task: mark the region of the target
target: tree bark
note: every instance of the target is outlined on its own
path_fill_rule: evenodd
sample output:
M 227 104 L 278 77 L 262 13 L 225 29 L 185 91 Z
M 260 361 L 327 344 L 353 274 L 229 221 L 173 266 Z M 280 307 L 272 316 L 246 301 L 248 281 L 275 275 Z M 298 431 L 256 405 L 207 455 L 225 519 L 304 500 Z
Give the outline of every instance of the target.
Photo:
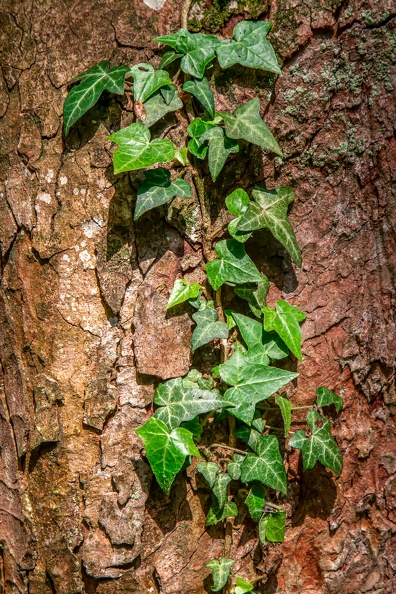
M 169 498 L 164 496 L 154 481 L 134 429 L 146 421 L 156 381 L 185 374 L 190 366 L 191 321 L 186 312 L 174 317 L 166 316 L 167 295 L 181 271 L 190 279 L 203 280 L 202 259 L 194 215 L 197 203 L 172 203 L 172 217 L 158 208 L 136 225 L 132 219 L 138 177 L 112 175 L 110 133 L 131 122 L 133 115 L 127 98 L 105 97 L 74 127 L 66 141 L 62 134 L 62 110 L 69 80 L 100 60 L 110 59 L 112 65 L 152 61 L 158 67 L 162 51 L 150 39 L 179 29 L 182 3 L 171 0 L 61 1 L 1 0 L 0 163 L 1 298 L 0 503 L 0 592 L 7 594 L 141 593 L 182 594 L 210 592 L 208 560 L 223 556 L 224 530 L 218 526 L 205 530 L 204 523 L 210 495 L 195 479 L 193 469 L 177 480 Z M 395 7 L 391 0 L 313 1 L 233 2 L 226 6 L 216 1 L 192 3 L 189 28 L 229 35 L 242 18 L 264 18 L 274 23 L 270 37 L 284 65 L 274 86 L 270 77 L 241 68 L 216 78 L 216 107 L 230 109 L 259 94 L 264 116 L 286 155 L 284 163 L 253 150 L 245 170 L 234 164 L 221 176 L 211 215 L 213 224 L 221 223 L 223 198 L 237 187 L 293 185 L 297 198 L 290 217 L 303 251 L 303 268 L 294 270 L 279 245 L 260 234 L 260 249 L 248 243 L 248 251 L 271 281 L 270 306 L 281 296 L 307 313 L 300 377 L 289 393 L 294 405 L 312 404 L 317 386 L 325 385 L 341 394 L 346 402 L 333 430 L 345 460 L 341 478 L 319 466 L 303 474 L 299 452 L 286 449 L 289 479 L 287 536 L 285 543 L 260 548 L 255 528 L 242 509 L 234 525 L 231 555 L 237 561 L 234 570 L 245 578 L 263 577 L 256 587 L 264 593 L 393 593 L 396 589 L 396 466 L 394 362 L 395 348 L 395 304 L 396 34 Z M 197 356 L 193 364 L 205 365 L 204 357 Z

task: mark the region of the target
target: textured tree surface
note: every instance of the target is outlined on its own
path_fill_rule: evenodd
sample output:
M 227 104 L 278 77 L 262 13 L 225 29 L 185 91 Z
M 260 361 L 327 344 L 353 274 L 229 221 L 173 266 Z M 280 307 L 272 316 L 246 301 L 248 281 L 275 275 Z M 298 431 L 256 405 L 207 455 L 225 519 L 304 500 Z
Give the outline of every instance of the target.
M 208 561 L 223 555 L 223 527 L 203 527 L 211 495 L 192 470 L 177 480 L 169 497 L 164 496 L 153 479 L 134 429 L 147 419 L 156 382 L 189 371 L 192 324 L 185 308 L 173 317 L 166 316 L 166 303 L 175 279 L 182 273 L 190 280 L 203 280 L 196 198 L 173 201 L 166 221 L 163 209 L 156 209 L 134 224 L 132 213 L 141 174 L 113 176 L 111 161 L 114 146 L 106 137 L 133 120 L 130 97 L 105 97 L 72 129 L 66 141 L 62 135 L 62 110 L 70 79 L 102 59 L 110 59 L 112 65 L 152 61 L 158 67 L 162 51 L 150 39 L 179 29 L 181 4 L 173 0 L 59 1 L 1 0 L 0 161 L 1 300 L 0 501 L 0 592 L 7 594 L 142 593 L 181 594 L 210 592 Z M 297 198 L 290 217 L 303 252 L 303 268 L 295 270 L 280 245 L 260 234 L 260 250 L 247 243 L 247 249 L 271 281 L 270 306 L 281 296 L 309 314 L 303 326 L 303 362 L 297 366 L 301 375 L 289 391 L 294 404 L 310 404 L 317 385 L 325 385 L 343 395 L 346 404 L 333 430 L 344 456 L 344 470 L 339 478 L 319 465 L 303 475 L 299 451 L 289 452 L 286 543 L 260 548 L 255 528 L 242 504 L 235 524 L 231 557 L 237 560 L 234 569 L 246 578 L 263 575 L 259 588 L 264 593 L 396 592 L 396 467 L 394 359 L 396 345 L 394 311 L 395 290 L 396 52 L 396 20 L 393 0 L 325 0 L 224 3 L 192 2 L 189 29 L 230 35 L 234 24 L 245 18 L 266 18 L 274 23 L 270 37 L 283 64 L 282 76 L 274 78 L 238 67 L 226 74 L 216 73 L 216 108 L 231 108 L 260 94 L 262 113 L 286 155 L 284 164 L 252 149 L 246 169 L 233 160 L 220 176 L 213 197 L 212 223 L 225 219 L 220 207 L 226 195 L 239 186 L 249 190 L 256 177 L 269 188 L 292 184 Z M 219 351 L 217 346 L 196 352 L 193 363 L 204 366 Z M 182 122 L 171 116 L 172 135 L 177 139 Z

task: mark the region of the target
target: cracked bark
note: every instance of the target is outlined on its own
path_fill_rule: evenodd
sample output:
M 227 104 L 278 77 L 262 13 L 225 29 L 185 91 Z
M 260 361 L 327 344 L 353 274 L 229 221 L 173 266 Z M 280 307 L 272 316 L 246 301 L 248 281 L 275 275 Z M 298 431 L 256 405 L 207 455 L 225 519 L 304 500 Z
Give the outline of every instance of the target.
M 175 376 L 188 370 L 191 325 L 185 312 L 169 320 L 164 312 L 168 294 L 178 274 L 202 282 L 203 259 L 197 230 L 184 215 L 198 210 L 196 202 L 173 201 L 165 221 L 160 208 L 133 224 L 133 206 L 140 175 L 113 176 L 108 134 L 133 121 L 128 101 L 105 97 L 63 140 L 61 116 L 67 81 L 100 60 L 129 64 L 147 60 L 158 66 L 160 53 L 151 38 L 179 29 L 181 4 L 170 0 L 157 12 L 139 0 L 66 3 L 5 0 L 2 5 L 2 31 L 0 93 L 0 240 L 2 272 L 0 342 L 1 364 L 0 419 L 0 592 L 26 594 L 204 593 L 211 589 L 205 562 L 223 554 L 224 528 L 203 528 L 211 497 L 191 467 L 175 486 L 167 499 L 153 480 L 133 430 L 146 420 L 157 379 Z M 250 190 L 253 179 L 270 188 L 292 184 L 297 198 L 290 217 L 303 250 L 304 268 L 294 271 L 286 254 L 263 233 L 247 249 L 271 282 L 270 305 L 282 296 L 309 314 L 304 326 L 304 356 L 297 385 L 289 389 L 294 404 L 303 406 L 312 402 L 316 386 L 323 384 L 343 393 L 345 405 L 334 431 L 346 461 L 340 479 L 320 466 L 303 475 L 299 453 L 287 450 L 289 483 L 287 542 L 261 550 L 243 504 L 234 526 L 231 555 L 237 561 L 234 569 L 246 578 L 264 576 L 256 588 L 265 593 L 393 592 L 396 588 L 395 413 L 394 365 L 395 241 L 395 20 L 392 0 L 343 2 L 278 0 L 260 7 L 248 3 L 245 11 L 197 2 L 190 8 L 190 28 L 204 25 L 229 37 L 238 20 L 262 16 L 274 22 L 270 37 L 285 65 L 277 80 L 241 68 L 227 74 L 227 85 L 216 70 L 216 108 L 230 110 L 257 94 L 261 97 L 262 112 L 286 155 L 284 164 L 251 150 L 246 167 L 230 161 L 220 179 L 219 202 L 211 205 L 212 229 L 224 229 L 225 217 L 220 201 L 237 186 Z M 219 351 L 218 345 L 194 356 L 193 363 L 205 368 Z M 168 122 L 170 133 L 178 138 L 180 122 Z M 224 303 L 229 304 L 232 295 L 224 291 Z M 166 340 L 158 343 L 159 327 Z

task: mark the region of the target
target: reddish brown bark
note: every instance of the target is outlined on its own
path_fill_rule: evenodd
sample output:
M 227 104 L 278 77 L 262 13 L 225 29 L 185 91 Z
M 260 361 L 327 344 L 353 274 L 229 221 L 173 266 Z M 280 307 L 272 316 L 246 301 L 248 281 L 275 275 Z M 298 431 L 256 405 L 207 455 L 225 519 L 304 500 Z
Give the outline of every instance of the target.
M 180 3 L 169 0 L 156 12 L 138 0 L 63 2 L 2 1 L 1 8 L 0 154 L 0 224 L 2 253 L 0 451 L 0 591 L 7 594 L 144 593 L 180 594 L 209 592 L 207 561 L 223 554 L 223 528 L 203 528 L 210 494 L 195 479 L 193 470 L 178 481 L 167 499 L 153 481 L 134 430 L 146 420 L 156 378 L 170 378 L 188 371 L 191 323 L 186 313 L 169 320 L 165 311 L 168 293 L 181 270 L 202 281 L 201 260 L 195 227 L 185 216 L 196 205 L 174 202 L 168 223 L 156 210 L 138 226 L 132 222 L 136 178 L 112 175 L 109 132 L 132 121 L 128 100 L 104 99 L 73 129 L 66 143 L 62 136 L 62 107 L 70 78 L 102 59 L 128 64 L 149 60 L 158 65 L 158 49 L 151 37 L 177 30 L 180 22 Z M 344 395 L 345 408 L 335 423 L 335 435 L 344 455 L 344 471 L 339 479 L 321 466 L 302 474 L 299 452 L 289 452 L 288 529 L 285 543 L 260 550 L 254 526 L 242 511 L 234 526 L 232 554 L 238 572 L 247 578 L 263 574 L 262 593 L 394 593 L 396 562 L 396 488 L 394 354 L 396 146 L 395 135 L 396 34 L 393 3 L 315 1 L 299 4 L 284 0 L 257 8 L 228 8 L 221 32 L 228 35 L 238 20 L 261 14 L 275 23 L 271 38 L 285 64 L 272 92 L 267 78 L 241 72 L 228 86 L 218 79 L 216 105 L 231 108 L 259 93 L 264 115 L 287 156 L 284 165 L 255 151 L 245 171 L 230 165 L 218 194 L 218 205 L 235 186 L 250 188 L 256 176 L 269 187 L 292 184 L 297 197 L 291 216 L 303 254 L 303 269 L 293 271 L 284 253 L 263 235 L 260 250 L 251 245 L 250 252 L 271 280 L 270 305 L 281 295 L 308 313 L 304 327 L 304 356 L 297 385 L 289 392 L 296 404 L 312 403 L 316 386 L 324 384 Z M 211 28 L 207 15 L 221 10 L 208 4 L 193 4 L 190 18 Z M 221 219 L 215 204 L 211 222 Z

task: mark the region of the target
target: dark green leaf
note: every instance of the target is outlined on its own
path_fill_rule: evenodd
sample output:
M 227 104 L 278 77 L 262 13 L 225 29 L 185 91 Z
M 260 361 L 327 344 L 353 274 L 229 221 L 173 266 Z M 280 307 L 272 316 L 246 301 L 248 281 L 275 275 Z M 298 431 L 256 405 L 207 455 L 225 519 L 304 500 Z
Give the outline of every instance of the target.
M 241 232 L 246 232 L 264 228 L 268 228 L 277 240 L 284 246 L 298 266 L 302 265 L 301 253 L 294 232 L 287 215 L 289 205 L 294 201 L 295 197 L 292 187 L 281 187 L 275 190 L 267 190 L 263 188 L 257 187 L 252 191 L 252 195 L 255 201 L 250 203 L 247 209 L 239 221 L 238 228 Z
M 258 97 L 247 102 L 236 109 L 233 115 L 225 112 L 221 112 L 224 121 L 227 137 L 234 139 L 243 139 L 275 153 L 281 157 L 283 154 L 277 142 L 267 126 L 261 118 L 260 113 L 260 101 Z
M 200 290 L 200 286 L 199 283 L 194 283 L 188 284 L 185 279 L 177 279 L 174 284 L 174 286 L 168 300 L 167 309 L 191 299 L 197 298 Z
M 287 357 L 288 353 L 287 347 L 280 337 L 276 334 L 266 332 L 263 327 L 262 323 L 259 322 L 241 314 L 233 313 L 233 315 L 243 339 L 250 350 L 258 344 L 263 345 L 265 353 L 273 360 L 279 360 Z
M 166 203 L 175 196 L 178 196 L 187 198 L 191 197 L 191 186 L 185 180 L 179 179 L 174 182 L 170 182 L 170 171 L 161 168 L 145 171 L 145 180 L 141 187 L 137 193 L 137 198 L 134 216 L 135 221 L 146 212 L 151 209 Z M 198 291 L 194 289 L 194 296 L 198 296 Z
M 162 89 L 155 93 L 143 104 L 146 112 L 146 118 L 144 121 L 144 126 L 150 127 L 163 117 L 168 113 L 180 109 L 183 105 L 183 104 L 177 93 L 174 93 L 168 104 L 164 99 Z
M 237 142 L 225 137 L 223 129 L 219 127 L 214 127 L 203 134 L 199 139 L 200 143 L 209 142 L 209 149 L 208 162 L 212 180 L 215 181 L 223 168 L 229 154 L 239 152 L 239 146 Z
M 277 438 L 273 435 L 260 436 L 256 447 L 257 455 L 249 453 L 245 458 L 241 466 L 241 481 L 244 482 L 258 481 L 285 494 L 287 491 L 287 479 L 285 470 L 279 448 L 279 444 Z
M 266 492 L 264 487 L 260 484 L 254 483 L 251 488 L 247 497 L 245 500 L 245 503 L 249 510 L 250 515 L 254 521 L 258 522 L 263 514 L 263 510 L 265 502 Z
M 244 458 L 245 457 L 239 454 L 234 454 L 232 460 L 233 461 L 227 462 L 227 471 L 230 476 L 232 480 L 239 480 L 241 472 L 240 469 L 241 462 L 242 462 Z
M 228 473 L 220 473 L 222 474 L 217 474 L 213 488 L 213 496 L 217 499 L 217 503 L 219 508 L 223 508 L 227 501 L 227 488 L 232 479 L 231 478 Z
M 285 397 L 283 397 L 276 393 L 275 398 L 275 402 L 280 408 L 282 416 L 284 423 L 284 434 L 286 438 L 290 430 L 291 422 L 291 416 L 292 406 L 289 400 Z
M 264 545 L 266 541 L 273 542 L 284 542 L 284 537 L 286 521 L 286 514 L 282 511 L 277 512 L 273 512 L 267 515 L 263 515 L 260 521 L 259 526 L 259 536 L 261 544 Z
M 217 243 L 215 249 L 218 258 L 207 263 L 206 268 L 208 279 L 213 288 L 216 290 L 226 282 L 237 284 L 242 284 L 248 282 L 256 282 L 260 283 L 262 279 L 261 275 L 253 262 L 246 253 L 244 246 L 236 240 L 233 239 L 229 240 L 224 240 Z
M 235 563 L 235 561 L 231 559 L 226 558 L 222 558 L 219 560 L 212 560 L 205 566 L 211 570 L 214 584 L 211 591 L 217 592 L 221 590 L 227 582 L 230 574 L 231 568 Z
M 137 122 L 109 136 L 109 139 L 120 145 L 116 150 L 114 154 L 114 172 L 115 174 L 147 167 L 159 163 L 172 161 L 175 154 L 175 149 L 171 141 L 164 139 L 155 139 L 150 142 L 151 134 L 144 124 Z
M 172 63 L 179 58 L 181 58 L 183 54 L 172 51 L 168 51 L 163 54 L 163 56 L 159 66 L 160 69 L 163 69 Z
M 248 301 L 249 306 L 253 314 L 258 318 L 262 317 L 262 309 L 266 304 L 266 297 L 270 286 L 268 278 L 262 274 L 262 282 L 255 287 L 252 287 L 248 285 L 243 286 L 235 287 L 234 292 L 240 297 Z M 235 219 L 236 222 L 239 219 Z M 286 354 L 283 356 L 288 356 Z
M 212 505 L 208 513 L 205 524 L 206 526 L 210 526 L 219 522 L 229 517 L 237 517 L 238 513 L 238 509 L 235 503 L 231 502 L 227 502 L 223 508 L 219 507 L 216 499 L 214 498 Z
M 217 474 L 220 470 L 220 466 L 214 462 L 200 462 L 197 466 L 197 470 L 201 473 L 212 489 L 215 484 Z
M 306 314 L 297 308 L 280 299 L 276 304 L 276 311 L 269 307 L 263 308 L 264 316 L 264 329 L 268 332 L 275 331 L 281 338 L 294 355 L 301 361 L 302 357 L 301 347 L 302 337 L 301 329 L 299 323 L 306 319 Z
M 268 366 L 270 361 L 265 348 L 262 344 L 256 344 L 248 350 L 248 351 L 245 355 L 245 360 L 247 363 L 263 365 Z
M 64 103 L 64 125 L 65 135 L 67 135 L 71 126 L 95 104 L 104 90 L 108 91 L 115 94 L 124 94 L 124 82 L 126 74 L 131 70 L 126 66 L 119 66 L 109 69 L 109 65 L 108 61 L 103 61 L 98 64 L 87 71 L 74 78 L 71 82 L 81 80 L 80 84 L 71 89 Z
M 242 21 L 235 26 L 233 33 L 235 40 L 224 40 L 216 49 L 220 67 L 227 68 L 237 63 L 248 67 L 265 70 L 279 74 L 281 73 L 273 48 L 266 38 L 267 34 L 271 28 L 271 24 L 261 21 L 256 22 L 250 21 Z
M 185 429 L 181 428 L 170 430 L 163 421 L 157 418 L 151 417 L 143 426 L 135 431 L 143 441 L 146 449 L 146 455 L 159 485 L 166 494 L 169 494 L 170 488 L 177 474 L 181 469 L 185 461 L 186 456 L 192 455 L 201 457 L 199 452 L 194 443 L 192 434 Z
M 213 308 L 206 309 L 200 310 L 191 316 L 197 325 L 192 334 L 192 351 L 194 351 L 201 346 L 210 342 L 215 338 L 228 338 L 228 328 L 225 322 L 218 321 L 218 316 L 217 311 Z
M 183 86 L 183 90 L 190 93 L 196 97 L 200 102 L 212 118 L 214 118 L 215 114 L 214 97 L 208 81 L 206 77 L 201 80 L 192 80 L 185 82 Z
M 343 399 L 336 394 L 325 387 L 320 387 L 316 390 L 317 396 L 317 405 L 320 407 L 326 406 L 332 404 L 334 404 L 338 412 L 340 412 L 343 406 Z
M 192 433 L 197 442 L 200 442 L 200 438 L 203 432 L 203 429 L 199 421 L 199 417 L 195 417 L 195 418 L 189 421 L 185 422 L 181 424 L 181 427 L 186 429 L 187 430 Z
M 259 432 L 252 428 L 245 425 L 236 428 L 235 435 L 239 438 L 246 442 L 251 449 L 256 452 L 258 447 L 259 440 L 261 436 Z

